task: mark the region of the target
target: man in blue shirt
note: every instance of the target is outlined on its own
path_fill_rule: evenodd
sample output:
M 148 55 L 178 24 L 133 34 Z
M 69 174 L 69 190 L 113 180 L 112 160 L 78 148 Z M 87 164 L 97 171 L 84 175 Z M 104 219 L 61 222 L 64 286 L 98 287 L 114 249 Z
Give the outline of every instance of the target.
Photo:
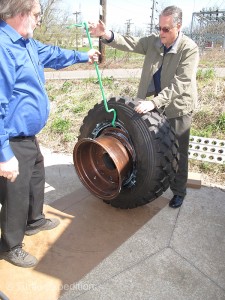
M 0 80 L 1 84 L 0 99 L 0 181 L 1 225 L 0 258 L 20 267 L 32 267 L 37 264 L 37 259 L 22 249 L 22 242 L 25 235 L 33 235 L 42 230 L 51 230 L 60 224 L 58 219 L 46 219 L 43 213 L 45 175 L 43 158 L 35 135 L 45 126 L 49 113 L 49 102 L 44 83 L 44 68 L 60 69 L 76 63 L 93 62 L 98 60 L 99 51 L 92 49 L 86 53 L 63 49 L 53 46 L 45 45 L 32 38 L 35 28 L 40 24 L 41 12 L 39 0 L 0 0 Z

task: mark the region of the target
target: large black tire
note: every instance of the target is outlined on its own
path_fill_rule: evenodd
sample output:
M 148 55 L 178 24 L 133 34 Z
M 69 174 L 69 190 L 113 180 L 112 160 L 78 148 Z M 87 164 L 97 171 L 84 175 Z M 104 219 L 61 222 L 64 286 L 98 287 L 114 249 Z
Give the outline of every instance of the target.
M 111 98 L 108 102 L 108 107 L 116 109 L 117 115 L 116 126 L 123 128 L 128 132 L 131 143 L 135 151 L 135 160 L 133 184 L 129 184 L 122 187 L 121 191 L 118 196 L 110 201 L 105 201 L 113 206 L 125 209 L 132 208 L 146 204 L 152 201 L 158 197 L 168 188 L 176 173 L 178 162 L 178 146 L 174 132 L 165 116 L 154 110 L 154 111 L 144 114 L 139 114 L 135 112 L 134 108 L 136 104 L 134 100 L 125 98 Z M 80 129 L 80 133 L 78 140 L 89 137 L 93 139 L 100 135 L 102 130 L 106 127 L 111 125 L 113 117 L 112 113 L 107 113 L 103 102 L 95 105 L 89 112 L 87 116 L 84 118 L 83 123 Z

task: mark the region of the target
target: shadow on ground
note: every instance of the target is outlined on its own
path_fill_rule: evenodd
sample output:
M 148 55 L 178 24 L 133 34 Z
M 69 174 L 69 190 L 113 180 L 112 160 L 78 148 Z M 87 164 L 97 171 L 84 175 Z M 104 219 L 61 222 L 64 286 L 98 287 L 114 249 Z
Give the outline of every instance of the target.
M 48 205 L 45 205 L 45 212 L 47 216 L 60 218 L 61 222 L 60 226 L 51 231 L 40 232 L 36 235 L 29 237 L 24 237 L 25 249 L 39 259 L 38 265 L 33 269 L 24 269 L 16 267 L 4 261 L 0 261 L 1 278 L 0 289 L 12 300 L 17 300 L 18 293 L 21 299 L 42 299 L 55 300 L 70 287 L 73 283 L 78 281 L 92 270 L 141 228 L 163 208 L 168 204 L 168 199 L 161 197 L 149 204 L 132 210 L 123 210 L 112 207 L 106 204 L 101 200 L 93 196 L 83 187 L 78 182 L 73 166 L 69 164 L 46 166 L 46 198 L 49 202 L 61 195 L 65 194 L 57 200 Z M 7 278 L 11 278 L 10 283 Z

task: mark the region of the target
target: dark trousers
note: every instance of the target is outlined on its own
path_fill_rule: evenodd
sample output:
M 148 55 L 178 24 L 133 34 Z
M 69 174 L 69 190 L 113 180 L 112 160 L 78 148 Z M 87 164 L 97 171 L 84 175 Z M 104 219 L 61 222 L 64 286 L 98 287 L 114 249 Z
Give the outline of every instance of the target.
M 15 156 L 19 162 L 19 174 L 14 183 L 1 176 L 0 178 L 0 202 L 2 206 L 0 218 L 1 224 L 1 250 L 8 251 L 22 244 L 26 227 L 28 225 L 38 226 L 45 222 L 45 217 L 43 213 L 45 174 L 43 157 L 40 150 L 36 137 L 30 138 L 18 138 L 10 140 L 10 144 Z
M 178 166 L 178 171 L 175 177 L 175 180 L 171 183 L 170 187 L 174 195 L 183 196 L 187 195 L 186 194 L 186 188 L 188 176 L 188 153 L 189 145 L 190 129 L 191 125 L 192 115 L 190 112 L 188 115 L 185 115 L 177 118 L 169 119 L 169 121 L 171 125 L 174 129 L 175 130 L 179 145 L 178 151 L 180 156 L 180 158 Z

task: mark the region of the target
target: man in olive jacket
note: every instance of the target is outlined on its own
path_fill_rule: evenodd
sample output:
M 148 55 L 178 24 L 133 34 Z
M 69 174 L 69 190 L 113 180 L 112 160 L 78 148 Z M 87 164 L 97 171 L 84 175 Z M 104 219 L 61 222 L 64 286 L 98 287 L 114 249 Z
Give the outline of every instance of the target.
M 91 35 L 101 36 L 104 43 L 123 51 L 133 52 L 145 55 L 141 78 L 138 90 L 137 96 L 140 100 L 135 109 L 138 113 L 145 113 L 152 110 L 157 107 L 163 109 L 171 125 L 175 130 L 179 145 L 180 160 L 178 170 L 174 182 L 171 183 L 170 187 L 174 195 L 169 204 L 173 208 L 180 207 L 186 194 L 186 187 L 188 175 L 188 152 L 190 131 L 192 115 L 197 103 L 197 92 L 196 75 L 199 58 L 198 46 L 189 38 L 181 32 L 182 20 L 182 10 L 175 6 L 169 6 L 162 11 L 159 17 L 159 34 L 152 34 L 147 37 L 141 37 L 123 36 L 106 29 L 105 24 L 100 21 L 96 24 L 94 23 L 89 23 Z

